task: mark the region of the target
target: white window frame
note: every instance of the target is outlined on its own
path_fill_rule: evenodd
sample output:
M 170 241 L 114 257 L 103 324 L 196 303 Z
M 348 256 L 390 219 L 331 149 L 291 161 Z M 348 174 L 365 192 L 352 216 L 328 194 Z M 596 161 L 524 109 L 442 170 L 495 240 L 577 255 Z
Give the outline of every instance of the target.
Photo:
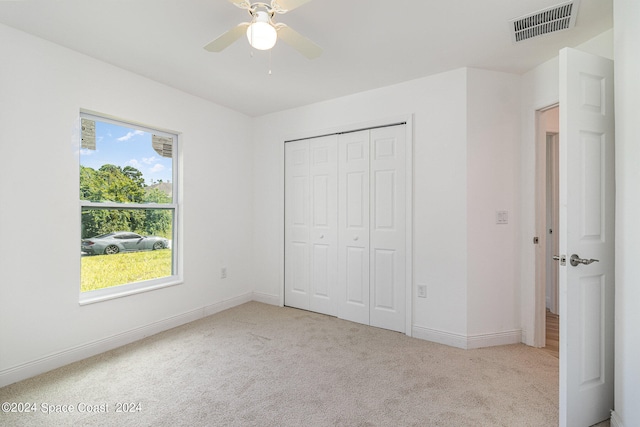
M 172 203 L 127 203 L 95 202 L 80 200 L 79 213 L 80 211 L 79 223 L 81 227 L 81 211 L 86 208 L 111 209 L 173 209 L 172 235 L 172 275 L 144 281 L 125 284 L 90 291 L 82 292 L 78 283 L 79 297 L 79 305 L 85 305 L 141 293 L 176 285 L 183 283 L 181 267 L 181 250 L 180 239 L 181 231 L 179 217 L 181 207 L 179 189 L 179 133 L 142 125 L 129 121 L 103 115 L 98 113 L 81 110 L 78 120 L 86 119 L 128 127 L 161 136 L 173 138 L 172 155 Z M 80 156 L 78 156 L 78 170 L 80 170 Z M 78 195 L 80 182 L 78 178 Z

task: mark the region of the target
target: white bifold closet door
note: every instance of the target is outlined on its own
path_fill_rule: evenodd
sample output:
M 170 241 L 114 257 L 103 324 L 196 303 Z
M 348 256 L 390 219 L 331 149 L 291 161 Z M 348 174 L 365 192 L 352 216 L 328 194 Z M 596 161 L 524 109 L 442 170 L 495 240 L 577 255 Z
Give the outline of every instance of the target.
M 405 126 L 393 126 L 339 135 L 339 170 L 338 174 L 339 194 L 338 285 L 338 316 L 345 319 L 401 332 L 405 331 L 406 300 L 405 295 L 406 255 L 405 142 Z
M 344 319 L 401 332 L 405 331 L 406 297 L 406 220 L 405 125 L 399 125 L 287 143 L 285 147 L 286 168 L 285 191 L 285 305 L 335 315 Z
M 335 290 L 337 278 L 337 135 L 291 142 L 285 144 L 286 179 L 285 185 L 285 305 L 336 316 Z

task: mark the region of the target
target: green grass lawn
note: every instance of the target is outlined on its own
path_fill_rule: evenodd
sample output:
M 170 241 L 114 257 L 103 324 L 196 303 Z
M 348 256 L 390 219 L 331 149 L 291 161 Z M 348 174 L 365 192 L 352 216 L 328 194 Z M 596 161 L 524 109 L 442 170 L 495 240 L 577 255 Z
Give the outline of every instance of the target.
M 172 249 L 167 249 L 151 251 L 124 253 L 109 255 L 85 256 L 81 258 L 81 291 L 84 292 L 130 283 L 170 276 L 172 272 Z

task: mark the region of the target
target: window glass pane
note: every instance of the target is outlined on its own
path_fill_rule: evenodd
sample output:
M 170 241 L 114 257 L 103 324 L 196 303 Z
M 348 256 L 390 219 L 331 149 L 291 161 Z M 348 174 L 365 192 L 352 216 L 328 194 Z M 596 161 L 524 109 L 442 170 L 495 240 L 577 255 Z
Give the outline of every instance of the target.
M 173 248 L 172 250 L 174 209 L 108 209 L 83 207 L 82 212 L 81 273 L 81 288 L 82 292 L 166 277 L 173 275 Z
M 85 301 L 119 295 L 128 292 L 175 284 L 178 277 L 177 257 L 173 244 L 176 240 L 177 206 L 174 201 L 176 187 L 173 179 L 177 165 L 173 161 L 177 154 L 177 135 L 89 114 L 81 113 L 81 139 L 79 185 L 81 212 L 81 292 L 87 292 Z M 112 292 L 109 288 L 119 287 Z
M 154 209 L 113 209 L 93 208 L 83 207 L 81 213 L 81 239 L 92 238 L 120 239 L 129 237 L 119 234 L 114 236 L 114 232 L 125 232 L 135 238 L 139 238 L 139 235 L 146 236 L 156 235 L 168 239 L 172 239 L 173 209 L 162 208 Z
M 80 200 L 96 202 L 138 203 L 173 203 L 172 177 L 173 171 L 173 138 L 118 124 L 82 118 L 82 141 L 80 153 Z

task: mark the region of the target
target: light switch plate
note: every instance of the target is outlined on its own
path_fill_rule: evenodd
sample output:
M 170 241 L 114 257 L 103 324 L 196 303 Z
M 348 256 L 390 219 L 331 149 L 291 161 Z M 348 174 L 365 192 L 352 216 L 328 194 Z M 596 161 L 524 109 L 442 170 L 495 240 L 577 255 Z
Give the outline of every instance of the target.
M 496 224 L 508 224 L 508 211 L 503 210 L 501 211 L 496 211 Z
M 427 296 L 427 289 L 426 285 L 418 285 L 417 287 L 418 293 L 418 297 L 422 298 L 426 298 Z

